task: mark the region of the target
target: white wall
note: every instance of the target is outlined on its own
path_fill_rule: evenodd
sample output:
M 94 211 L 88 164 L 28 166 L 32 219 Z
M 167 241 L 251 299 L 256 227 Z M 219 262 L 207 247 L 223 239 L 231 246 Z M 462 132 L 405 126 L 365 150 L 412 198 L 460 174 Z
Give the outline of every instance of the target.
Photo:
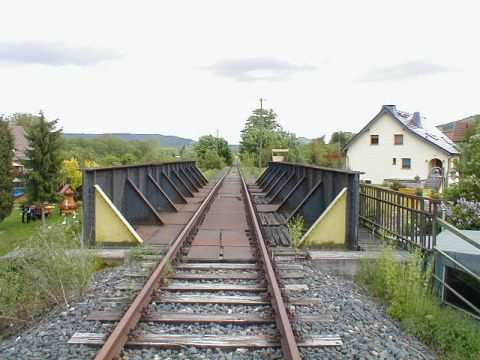
M 347 165 L 350 170 L 366 172 L 361 177 L 362 180 L 370 180 L 375 184 L 380 184 L 386 179 L 407 179 L 412 180 L 418 175 L 422 180 L 428 177 L 430 170 L 429 161 L 434 158 L 440 159 L 443 163 L 443 167 L 447 172 L 449 168 L 449 157 L 439 149 L 414 135 L 403 127 L 398 121 L 394 119 L 388 114 L 382 114 L 380 118 L 370 127 L 370 130 L 360 135 L 349 147 L 347 153 Z M 394 145 L 394 134 L 403 134 L 403 145 Z M 411 158 L 411 169 L 402 169 L 402 158 Z M 370 145 L 370 135 L 379 135 L 379 145 Z M 392 165 L 392 158 L 396 158 L 396 165 Z

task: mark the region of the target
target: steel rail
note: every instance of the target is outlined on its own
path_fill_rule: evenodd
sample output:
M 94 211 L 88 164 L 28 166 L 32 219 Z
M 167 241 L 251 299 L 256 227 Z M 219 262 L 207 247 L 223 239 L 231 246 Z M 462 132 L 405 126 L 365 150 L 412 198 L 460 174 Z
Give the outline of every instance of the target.
M 97 354 L 94 360 L 107 360 L 118 359 L 121 351 L 128 340 L 130 331 L 134 329 L 141 318 L 143 311 L 151 301 L 153 294 L 160 284 L 165 275 L 165 271 L 171 260 L 173 259 L 196 226 L 221 185 L 229 172 L 228 170 L 219 180 L 190 220 L 178 236 L 162 260 L 138 294 L 104 344 Z
M 275 312 L 275 320 L 281 336 L 281 344 L 284 357 L 288 360 L 300 360 L 301 358 L 298 347 L 286 309 L 276 277 L 261 230 L 251 198 L 241 170 L 238 168 L 241 179 L 244 196 L 251 221 L 256 241 L 257 241 L 267 282 L 271 295 L 271 300 L 272 306 Z

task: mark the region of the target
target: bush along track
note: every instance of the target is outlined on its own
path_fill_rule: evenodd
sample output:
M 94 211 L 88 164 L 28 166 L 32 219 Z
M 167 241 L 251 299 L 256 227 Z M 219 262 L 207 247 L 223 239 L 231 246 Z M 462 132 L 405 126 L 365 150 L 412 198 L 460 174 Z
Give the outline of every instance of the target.
M 81 241 L 75 229 L 59 225 L 43 227 L 27 242 L 19 255 L 0 262 L 0 332 L 2 337 L 10 336 L 25 328 L 34 324 L 40 316 L 45 314 L 56 305 L 65 307 L 74 299 L 85 294 L 88 289 L 93 273 L 100 265 L 99 259 L 90 255 L 81 248 Z
M 372 291 L 375 297 L 386 302 L 388 313 L 396 320 L 400 321 L 405 331 L 413 335 L 439 353 L 441 358 L 448 359 L 480 359 L 480 324 L 461 312 L 451 308 L 443 306 L 433 292 L 431 281 L 432 269 L 430 265 L 424 272 L 424 260 L 422 254 L 418 251 L 412 251 L 406 264 L 399 262 L 395 256 L 395 249 L 387 245 L 383 250 L 380 259 L 376 261 L 367 261 L 363 263 L 357 281 Z

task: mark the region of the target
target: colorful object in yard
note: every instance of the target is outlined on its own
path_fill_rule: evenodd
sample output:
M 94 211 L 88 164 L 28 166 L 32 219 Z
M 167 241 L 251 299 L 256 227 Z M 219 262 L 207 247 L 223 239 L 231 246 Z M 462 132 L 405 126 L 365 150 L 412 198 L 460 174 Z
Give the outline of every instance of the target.
M 62 215 L 73 214 L 75 214 L 78 207 L 75 202 L 74 196 L 75 192 L 75 190 L 71 184 L 66 184 L 60 191 L 60 195 L 62 195 L 62 199 L 60 205 L 60 211 Z

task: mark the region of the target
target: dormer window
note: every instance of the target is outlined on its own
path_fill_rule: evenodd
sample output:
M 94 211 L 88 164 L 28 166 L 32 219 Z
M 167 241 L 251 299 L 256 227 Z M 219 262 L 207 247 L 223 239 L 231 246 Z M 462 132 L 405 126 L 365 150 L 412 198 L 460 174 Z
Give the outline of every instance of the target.
M 370 144 L 373 145 L 378 145 L 379 143 L 379 135 L 370 135 Z
M 394 145 L 403 145 L 403 134 L 394 134 Z

